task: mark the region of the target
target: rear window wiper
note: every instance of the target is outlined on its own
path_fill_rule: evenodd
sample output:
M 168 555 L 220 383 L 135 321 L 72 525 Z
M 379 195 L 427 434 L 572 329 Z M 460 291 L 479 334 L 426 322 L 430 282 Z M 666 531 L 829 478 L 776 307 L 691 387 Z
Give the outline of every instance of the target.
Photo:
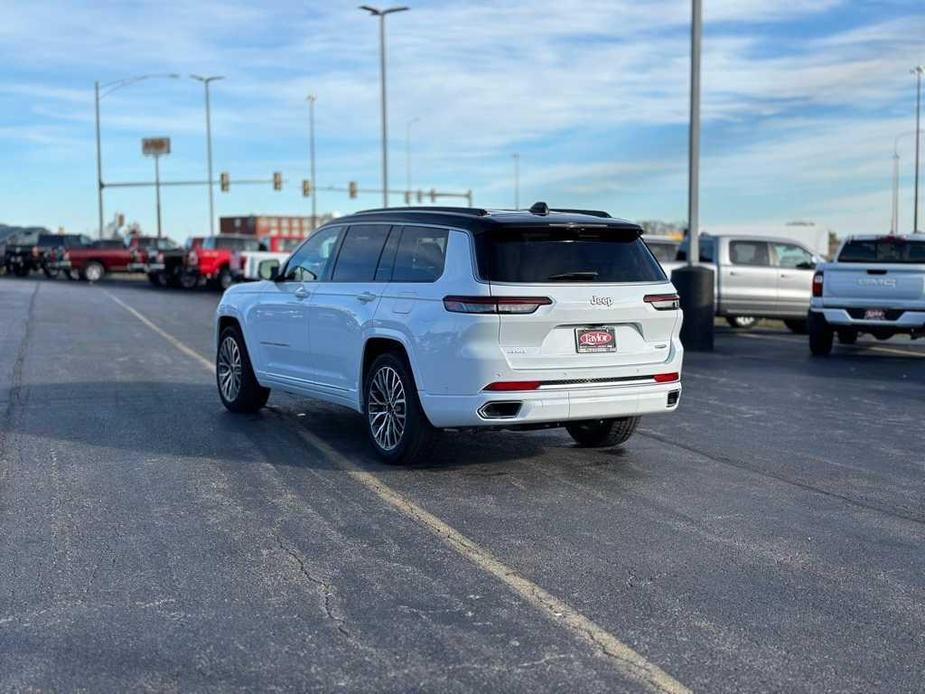
M 581 280 L 583 279 L 592 280 L 598 277 L 599 273 L 596 271 L 578 271 L 574 272 L 570 272 L 552 275 L 546 278 L 551 281 L 573 280 Z

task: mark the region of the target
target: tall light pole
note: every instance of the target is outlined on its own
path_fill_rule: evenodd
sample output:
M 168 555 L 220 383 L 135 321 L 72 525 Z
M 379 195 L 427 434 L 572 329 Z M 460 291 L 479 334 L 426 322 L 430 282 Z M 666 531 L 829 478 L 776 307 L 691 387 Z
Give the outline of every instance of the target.
M 382 140 L 382 172 L 383 206 L 387 208 L 389 203 L 388 198 L 388 163 L 387 140 L 387 113 L 386 90 L 386 63 L 385 40 L 385 19 L 388 14 L 409 10 L 407 6 L 398 6 L 385 9 L 378 9 L 365 4 L 358 8 L 369 12 L 372 16 L 379 17 L 380 31 L 380 72 L 381 94 L 381 118 Z
M 519 181 L 519 165 L 520 157 L 519 153 L 514 153 L 512 157 L 514 164 L 514 208 L 515 210 L 519 209 L 519 190 L 520 186 Z
M 714 274 L 711 269 L 700 264 L 699 243 L 699 174 L 700 152 L 700 91 L 702 16 L 702 0 L 692 0 L 690 98 L 689 143 L 689 180 L 688 203 L 689 207 L 687 264 L 673 272 L 671 279 L 678 292 L 684 316 L 680 337 L 685 348 L 694 351 L 713 351 L 714 293 Z
M 899 182 L 900 156 L 898 150 L 898 145 L 900 140 L 911 135 L 917 135 L 919 140 L 921 134 L 914 131 L 908 131 L 896 135 L 894 139 L 893 157 L 893 180 L 892 203 L 891 226 L 891 232 L 895 234 L 899 233 Z
M 916 76 L 916 126 L 915 167 L 913 233 L 919 232 L 918 220 L 919 202 L 919 178 L 920 130 L 921 88 L 922 75 L 925 73 L 925 66 L 919 65 L 909 71 Z
M 412 189 L 411 160 L 411 129 L 414 124 L 420 121 L 419 116 L 408 120 L 406 127 L 406 190 L 409 197 Z
M 138 82 L 154 78 L 165 78 L 176 79 L 181 76 L 173 72 L 165 74 L 150 74 L 116 80 L 102 84 L 98 81 L 94 82 L 95 96 L 95 122 L 98 200 L 98 235 L 102 240 L 104 227 L 103 194 L 104 185 L 102 175 L 101 133 L 100 114 L 100 100 L 107 95 L 117 90 Z
M 310 179 L 313 189 L 311 197 L 311 228 L 314 229 L 317 225 L 317 209 L 316 205 L 317 191 L 317 182 L 315 176 L 315 121 L 314 108 L 317 96 L 315 94 L 309 94 L 306 99 L 309 104 L 310 156 Z
M 206 128 L 207 140 L 207 166 L 208 188 L 209 214 L 209 223 L 210 235 L 214 237 L 214 202 L 213 179 L 212 154 L 211 120 L 210 111 L 210 83 L 225 78 L 222 76 L 209 76 L 189 75 L 193 79 L 199 81 L 203 84 L 205 95 Z

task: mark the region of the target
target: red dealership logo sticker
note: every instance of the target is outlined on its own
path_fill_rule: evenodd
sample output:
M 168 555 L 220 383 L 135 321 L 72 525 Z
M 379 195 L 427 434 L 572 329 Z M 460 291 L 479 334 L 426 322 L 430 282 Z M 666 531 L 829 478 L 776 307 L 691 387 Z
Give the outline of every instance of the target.
M 614 340 L 614 336 L 611 332 L 600 330 L 602 331 L 590 331 L 582 333 L 579 337 L 579 344 L 583 346 L 596 347 L 612 344 Z

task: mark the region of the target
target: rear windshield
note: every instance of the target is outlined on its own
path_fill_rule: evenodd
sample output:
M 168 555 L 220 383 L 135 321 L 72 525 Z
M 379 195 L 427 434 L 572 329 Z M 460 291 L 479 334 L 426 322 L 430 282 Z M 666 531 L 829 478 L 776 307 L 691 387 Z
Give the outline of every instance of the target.
M 477 241 L 479 271 L 482 278 L 490 281 L 510 283 L 595 283 L 656 282 L 665 281 L 666 277 L 659 264 L 634 230 L 589 227 L 573 228 L 541 227 L 520 229 L 508 227 L 479 235 Z
M 238 251 L 257 251 L 262 250 L 263 246 L 258 239 L 231 237 L 214 237 L 205 239 L 202 246 L 207 249 L 218 249 Z
M 925 264 L 925 241 L 916 241 L 904 239 L 877 239 L 875 240 L 854 240 L 846 242 L 837 258 L 837 262 L 854 263 L 914 263 Z

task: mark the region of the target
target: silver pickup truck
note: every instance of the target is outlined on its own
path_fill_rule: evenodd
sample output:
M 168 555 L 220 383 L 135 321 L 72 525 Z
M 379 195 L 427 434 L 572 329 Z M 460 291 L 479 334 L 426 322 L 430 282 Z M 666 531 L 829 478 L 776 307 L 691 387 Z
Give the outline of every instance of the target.
M 760 318 L 774 318 L 783 320 L 794 333 L 805 333 L 814 271 L 821 259 L 806 248 L 793 240 L 776 238 L 747 236 L 713 236 L 702 234 L 700 238 L 700 263 L 714 269 L 716 315 L 724 317 L 734 327 L 750 327 Z M 668 274 L 685 264 L 687 257 L 688 239 L 684 239 L 678 249 L 675 262 L 663 262 L 662 266 Z
M 849 238 L 841 245 L 834 262 L 821 264 L 814 273 L 809 321 L 809 343 L 812 354 L 819 356 L 830 354 L 833 344 L 833 337 L 837 335 L 841 343 L 853 344 L 860 333 L 868 333 L 881 340 L 886 340 L 897 334 L 909 334 L 912 338 L 925 337 L 925 233 L 907 236 L 861 236 Z

